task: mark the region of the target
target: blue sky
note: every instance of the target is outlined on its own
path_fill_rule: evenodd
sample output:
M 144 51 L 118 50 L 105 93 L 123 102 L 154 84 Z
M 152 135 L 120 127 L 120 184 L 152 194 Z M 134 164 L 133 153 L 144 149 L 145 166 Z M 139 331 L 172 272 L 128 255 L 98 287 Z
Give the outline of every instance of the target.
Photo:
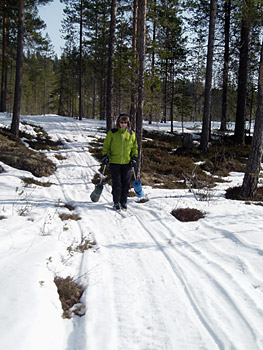
M 38 8 L 41 19 L 45 21 L 47 27 L 44 33 L 48 33 L 51 39 L 56 54 L 60 57 L 61 53 L 61 49 L 64 45 L 64 41 L 61 37 L 61 33 L 59 31 L 61 27 L 61 21 L 63 17 L 63 12 L 64 4 L 61 4 L 59 0 L 54 0 L 54 1 L 50 3 L 45 6 L 39 6 Z

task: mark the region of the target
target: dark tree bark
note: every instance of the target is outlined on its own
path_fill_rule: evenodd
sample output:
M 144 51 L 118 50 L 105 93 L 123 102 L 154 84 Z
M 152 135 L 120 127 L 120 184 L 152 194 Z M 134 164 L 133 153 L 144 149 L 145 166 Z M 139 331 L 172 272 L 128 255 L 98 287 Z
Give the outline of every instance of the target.
M 136 70 L 137 55 L 136 51 L 137 41 L 137 25 L 138 17 L 137 19 L 138 13 L 138 1 L 134 0 L 133 7 L 133 23 L 132 44 L 132 60 L 131 81 L 131 101 L 130 114 L 130 118 L 133 131 L 134 130 L 136 130 L 136 86 L 135 82 Z
M 137 177 L 140 178 L 141 169 L 142 165 L 142 147 L 143 117 L 144 95 L 144 77 L 145 55 L 145 50 L 146 28 L 146 12 L 147 0 L 140 0 L 138 10 L 138 47 L 139 69 L 138 94 L 138 105 L 136 119 L 136 133 L 138 145 L 138 158 L 137 173 Z
M 174 132 L 173 124 L 174 118 L 173 113 L 174 115 L 174 92 L 175 78 L 175 74 L 174 63 L 173 65 L 171 79 L 171 100 L 170 113 L 171 129 L 171 134 L 175 133 Z
M 6 41 L 7 29 L 6 24 L 7 26 L 6 9 L 5 11 L 6 4 L 6 0 L 3 0 L 1 5 L 2 7 L 2 55 L 2 59 L 1 66 L 2 64 L 1 81 L 1 97 L 0 108 L 0 112 L 5 112 L 6 110 L 6 91 L 7 75 L 6 54 Z
M 80 0 L 80 28 L 79 47 L 79 120 L 82 120 L 82 39 L 83 21 L 83 0 Z
M 222 99 L 222 108 L 221 123 L 220 130 L 224 132 L 226 131 L 227 115 L 227 105 L 228 83 L 229 61 L 229 48 L 230 22 L 231 4 L 231 0 L 225 0 L 224 8 L 225 14 L 224 35 L 225 39 L 224 58 L 223 78 Z
M 163 107 L 163 122 L 166 123 L 167 119 L 167 104 L 168 84 L 168 58 L 166 58 L 165 61 L 165 69 L 164 86 L 164 90 Z
M 156 13 L 155 15 L 153 21 L 153 37 L 152 41 L 153 43 L 152 47 L 151 64 L 151 73 L 152 83 L 150 87 L 151 95 L 151 103 L 149 117 L 149 124 L 152 124 L 153 112 L 154 94 L 154 85 L 155 67 L 155 53 L 156 35 L 156 19 L 155 21 Z M 154 0 L 154 11 L 156 12 L 156 0 Z
M 113 108 L 112 104 L 113 94 L 113 79 L 114 67 L 113 60 L 115 48 L 115 43 L 116 37 L 115 39 L 116 22 L 117 4 L 117 0 L 112 0 L 111 5 L 111 13 L 110 34 L 109 48 L 108 67 L 107 92 L 106 108 L 107 130 L 107 131 L 111 129 L 113 126 Z
M 205 96 L 204 109 L 202 129 L 201 144 L 200 143 L 201 149 L 206 153 L 208 148 L 209 134 L 210 119 L 211 101 L 211 97 L 212 75 L 213 62 L 214 40 L 215 27 L 216 15 L 216 10 L 217 4 L 216 0 L 210 0 L 210 9 L 209 32 L 208 47 L 207 58 L 206 73 L 205 92 Z
M 24 20 L 24 0 L 18 0 L 18 26 L 17 47 L 16 70 L 15 88 L 14 103 L 13 110 L 13 114 L 11 126 L 11 133 L 17 137 L 19 137 L 19 126 L 21 106 L 21 94 L 22 90 L 21 86 L 22 82 L 22 73 L 23 51 L 23 42 Z
M 238 77 L 238 81 L 237 104 L 236 115 L 235 132 L 234 136 L 236 144 L 244 144 L 245 132 L 245 111 L 247 95 L 247 79 L 248 71 L 249 49 L 249 41 L 250 25 L 248 21 L 248 17 L 245 15 L 243 19 L 242 18 L 241 31 L 240 56 Z
M 263 151 L 263 43 L 262 41 L 261 54 L 260 65 L 258 83 L 257 108 L 255 121 L 254 132 L 249 156 L 248 161 L 246 168 L 245 174 L 241 188 L 240 197 L 243 198 L 253 198 L 256 191 L 261 167 L 261 163 Z

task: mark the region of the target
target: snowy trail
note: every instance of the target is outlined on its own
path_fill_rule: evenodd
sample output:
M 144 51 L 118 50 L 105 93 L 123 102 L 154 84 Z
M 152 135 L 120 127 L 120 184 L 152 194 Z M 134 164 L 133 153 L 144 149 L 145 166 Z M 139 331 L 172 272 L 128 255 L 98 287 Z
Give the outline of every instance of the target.
M 67 229 L 61 233 L 61 223 L 54 220 L 55 225 L 49 231 L 58 232 L 58 240 L 65 245 L 89 235 L 96 240 L 98 249 L 94 251 L 85 251 L 74 264 L 66 266 L 60 272 L 66 274 L 70 271 L 86 288 L 82 300 L 86 307 L 86 315 L 66 322 L 65 346 L 54 350 L 210 350 L 218 349 L 263 350 L 263 273 L 262 269 L 263 253 L 262 242 L 259 238 L 262 231 L 262 207 L 246 206 L 242 203 L 226 201 L 222 195 L 223 185 L 218 185 L 216 202 L 197 202 L 191 193 L 180 190 L 168 191 L 145 188 L 150 200 L 143 204 L 136 202 L 136 198 L 130 198 L 127 216 L 123 217 L 111 209 L 111 186 L 105 185 L 100 201 L 96 203 L 91 202 L 89 196 L 95 187 L 91 181 L 100 166 L 87 150 L 95 136 L 104 137 L 97 121 L 77 121 L 67 118 L 49 117 L 49 121 L 27 117 L 32 122 L 43 126 L 52 138 L 65 140 L 66 148 L 52 152 L 67 157 L 57 162 L 57 172 L 48 180 L 55 184 L 49 189 L 43 189 L 36 201 L 49 203 L 47 210 L 53 215 L 62 208 L 54 208 L 55 202 L 72 204 L 81 220 L 68 223 Z M 197 207 L 207 213 L 205 219 L 190 223 L 181 223 L 169 213 L 177 206 L 184 207 Z
M 165 205 L 159 199 L 156 206 L 131 202 L 129 211 L 133 215 L 124 219 L 105 205 L 111 202 L 110 188 L 105 185 L 100 204 L 89 203 L 89 198 L 77 207 L 82 219 L 88 211 L 92 210 L 92 215 L 79 222 L 79 229 L 82 236 L 86 229 L 91 230 L 100 248 L 98 253 L 92 255 L 86 254 L 81 263 L 80 275 L 86 276 L 88 288 L 85 296 L 87 308 L 87 318 L 81 321 L 85 336 L 75 338 L 75 345 L 79 349 L 103 350 L 108 349 L 179 349 L 183 348 L 196 349 L 225 349 L 234 347 L 240 349 L 260 349 L 262 342 L 256 344 L 255 339 L 262 338 L 262 332 L 253 328 L 253 317 L 262 318 L 262 309 L 257 307 L 239 281 L 235 281 L 225 262 L 227 252 L 220 251 L 212 238 L 211 250 L 207 253 L 207 246 L 203 249 L 185 238 L 184 226 L 174 219 L 165 209 Z M 76 124 L 74 142 L 68 144 L 75 164 L 67 169 L 67 178 L 59 178 L 60 171 L 56 175 L 64 194 L 65 201 L 71 201 L 75 197 L 77 201 L 83 192 L 86 197 L 93 189 L 93 185 L 89 183 L 95 173 L 96 165 L 85 148 L 87 144 L 86 128 L 81 129 L 81 124 Z M 219 235 L 227 238 L 231 244 L 237 244 L 247 251 L 254 248 L 244 243 L 232 232 L 223 230 L 222 225 L 218 229 Z M 208 237 L 213 233 L 218 241 L 214 228 L 205 223 L 202 228 Z M 70 128 L 69 135 L 65 134 L 64 139 L 70 138 L 73 132 Z M 246 300 L 246 305 L 240 304 L 240 300 Z M 261 249 L 255 248 L 260 255 Z M 230 309 L 231 317 L 227 317 Z M 244 331 L 246 334 L 244 343 Z M 61 130 L 62 125 L 57 128 Z

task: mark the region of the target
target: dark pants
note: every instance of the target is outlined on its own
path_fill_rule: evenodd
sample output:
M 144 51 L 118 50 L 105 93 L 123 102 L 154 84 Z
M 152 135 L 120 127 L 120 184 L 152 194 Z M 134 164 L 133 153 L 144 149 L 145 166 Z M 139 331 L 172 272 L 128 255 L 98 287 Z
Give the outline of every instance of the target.
M 121 203 L 126 203 L 127 201 L 128 192 L 130 187 L 131 172 L 131 168 L 130 164 L 123 164 L 125 165 L 117 164 L 112 164 L 111 162 L 110 167 L 112 182 L 112 191 L 113 199 L 114 203 L 120 202 Z

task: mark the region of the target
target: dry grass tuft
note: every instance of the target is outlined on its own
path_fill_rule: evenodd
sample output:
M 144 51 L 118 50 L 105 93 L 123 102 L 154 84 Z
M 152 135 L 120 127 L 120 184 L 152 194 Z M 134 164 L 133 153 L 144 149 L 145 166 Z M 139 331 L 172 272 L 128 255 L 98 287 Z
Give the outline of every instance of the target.
M 70 211 L 72 211 L 76 208 L 74 206 L 68 203 L 65 203 L 64 206 L 66 208 Z
M 76 221 L 81 220 L 81 217 L 76 214 L 69 214 L 63 213 L 59 215 L 59 216 L 62 221 L 68 220 L 72 220 Z
M 60 277 L 56 276 L 54 279 L 55 284 L 56 284 L 63 311 L 63 317 L 67 318 L 71 318 L 72 314 L 73 313 L 79 316 L 80 316 L 84 315 L 83 310 L 80 312 L 84 307 L 82 303 L 77 309 L 71 310 L 69 309 L 72 309 L 74 305 L 79 304 L 84 291 L 84 289 L 82 285 L 78 284 L 69 276 L 65 278 Z
M 45 187 L 49 187 L 53 184 L 49 182 L 41 182 L 32 178 L 28 178 L 24 177 L 20 179 L 26 184 L 24 185 L 29 186 L 33 184 L 38 186 Z

